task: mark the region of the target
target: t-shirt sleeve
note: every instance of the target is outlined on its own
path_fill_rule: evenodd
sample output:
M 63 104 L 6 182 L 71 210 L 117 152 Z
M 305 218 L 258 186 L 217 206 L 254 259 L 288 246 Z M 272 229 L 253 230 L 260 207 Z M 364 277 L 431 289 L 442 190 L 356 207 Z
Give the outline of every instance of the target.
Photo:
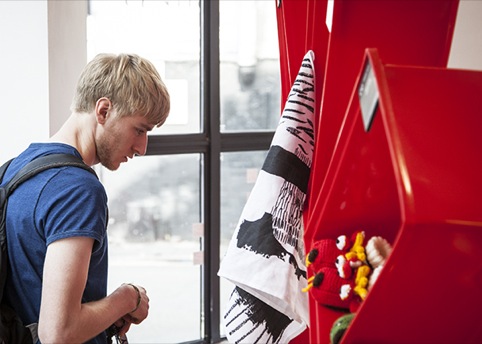
M 107 197 L 103 186 L 91 173 L 75 167 L 67 167 L 61 169 L 51 177 L 39 197 L 35 215 L 36 223 L 43 231 L 47 245 L 61 239 L 80 236 L 93 238 L 100 244 L 105 237 L 107 219 Z

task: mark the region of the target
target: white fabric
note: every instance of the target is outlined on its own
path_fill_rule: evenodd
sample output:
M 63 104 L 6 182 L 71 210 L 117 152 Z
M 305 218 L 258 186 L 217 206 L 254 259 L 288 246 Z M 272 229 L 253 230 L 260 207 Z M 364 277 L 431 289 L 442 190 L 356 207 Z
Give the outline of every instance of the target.
M 218 275 L 234 283 L 235 287 L 228 304 L 224 319 L 228 341 L 232 343 L 286 343 L 301 333 L 309 323 L 308 296 L 301 291 L 307 284 L 303 242 L 302 211 L 305 200 L 314 147 L 314 120 L 315 98 L 313 61 L 314 55 L 312 51 L 308 51 L 304 58 L 297 77 L 292 87 L 273 139 L 265 162 L 242 213 L 226 254 L 222 261 Z

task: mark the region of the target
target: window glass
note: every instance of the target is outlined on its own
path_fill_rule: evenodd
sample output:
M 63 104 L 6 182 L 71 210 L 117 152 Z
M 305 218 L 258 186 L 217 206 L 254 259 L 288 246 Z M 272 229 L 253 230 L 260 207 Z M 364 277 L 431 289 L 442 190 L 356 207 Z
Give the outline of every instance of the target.
M 200 268 L 193 258 L 201 249 L 200 238 L 193 235 L 193 224 L 200 223 L 200 171 L 201 159 L 199 154 L 182 155 L 154 156 L 137 157 L 131 162 L 121 165 L 119 170 L 112 172 L 100 167 L 96 167 L 109 197 L 109 293 L 124 282 L 137 283 L 145 287 L 150 298 L 149 316 L 140 326 L 132 326 L 127 335 L 131 343 L 173 343 L 201 339 L 201 277 Z
M 150 316 L 139 326 L 133 326 L 129 332 L 130 343 L 172 343 L 198 340 L 204 338 L 204 318 L 211 320 L 211 314 L 204 314 L 202 270 L 199 265 L 202 260 L 202 238 L 194 235 L 201 220 L 202 207 L 213 206 L 201 202 L 203 159 L 203 154 L 141 156 L 114 172 L 98 168 L 109 197 L 110 217 L 109 231 L 110 243 L 110 261 L 109 292 L 123 282 L 134 282 L 146 286 L 151 300 Z M 88 60 L 102 52 L 132 52 L 145 57 L 154 63 L 168 87 L 171 98 L 171 113 L 165 125 L 153 131 L 150 135 L 202 133 L 200 105 L 201 91 L 209 88 L 200 86 L 200 9 L 203 4 L 196 0 L 179 0 L 147 1 L 131 0 L 113 1 L 89 0 L 88 35 Z M 277 126 L 280 113 L 280 92 L 279 59 L 275 3 L 271 1 L 233 1 L 221 0 L 220 5 L 220 132 L 255 131 L 273 130 Z M 221 166 L 221 181 L 211 180 L 221 183 L 221 205 L 214 201 L 221 212 L 221 229 L 209 227 L 210 235 L 219 235 L 221 239 L 220 254 L 224 254 L 266 154 L 262 151 L 221 153 Z M 221 278 L 221 306 L 214 299 L 212 307 L 219 307 L 222 315 L 232 287 Z M 208 113 L 205 117 L 219 114 Z
M 267 151 L 251 151 L 248 152 L 222 153 L 221 158 L 221 241 L 220 254 L 222 259 L 226 252 L 241 215 L 243 209 L 253 188 L 259 172 L 266 157 Z M 221 321 L 231 292 L 232 292 L 233 284 L 221 277 L 220 282 L 220 303 Z M 221 333 L 225 330 L 221 323 Z
M 221 132 L 236 131 L 273 130 L 278 122 L 280 111 L 280 93 L 279 54 L 277 30 L 275 1 L 220 1 L 220 84 Z
M 165 125 L 152 131 L 149 135 L 200 132 L 200 98 L 199 94 L 200 86 L 199 66 L 200 48 L 200 11 L 199 2 L 182 0 L 144 1 L 134 0 L 114 1 L 90 0 L 87 26 L 88 60 L 92 59 L 97 53 L 135 53 L 149 59 L 156 67 L 167 86 L 171 97 L 171 111 Z

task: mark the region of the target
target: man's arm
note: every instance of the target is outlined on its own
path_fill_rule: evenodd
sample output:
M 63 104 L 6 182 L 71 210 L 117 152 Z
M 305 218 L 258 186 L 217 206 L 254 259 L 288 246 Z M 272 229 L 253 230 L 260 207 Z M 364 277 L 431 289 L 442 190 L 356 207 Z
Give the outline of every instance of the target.
M 138 300 L 137 292 L 132 286 L 125 284 L 121 286 L 104 299 L 93 302 L 82 304 L 81 301 L 87 279 L 88 271 L 94 240 L 86 237 L 74 237 L 56 241 L 48 246 L 44 265 L 42 295 L 38 333 L 41 342 L 49 343 L 58 342 L 70 343 L 79 342 L 84 342 L 96 336 L 122 317 L 131 322 L 140 323 L 147 317 L 149 301 L 143 287 L 138 287 L 141 297 L 140 305 L 134 312 L 130 314 L 136 307 Z

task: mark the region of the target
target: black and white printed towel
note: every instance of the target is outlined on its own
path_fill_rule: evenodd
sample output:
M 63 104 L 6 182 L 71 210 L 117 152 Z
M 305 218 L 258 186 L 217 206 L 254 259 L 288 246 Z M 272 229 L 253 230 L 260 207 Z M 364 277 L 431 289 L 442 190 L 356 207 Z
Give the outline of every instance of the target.
M 225 256 L 222 261 L 218 275 L 232 282 L 235 286 L 228 303 L 224 316 L 224 322 L 227 338 L 230 343 L 286 343 L 301 333 L 309 325 L 308 295 L 301 290 L 307 285 L 304 255 L 302 213 L 307 190 L 314 146 L 314 117 L 315 105 L 314 72 L 313 68 L 314 52 L 308 51 L 305 56 L 296 79 L 292 87 L 265 161 L 242 213 Z

